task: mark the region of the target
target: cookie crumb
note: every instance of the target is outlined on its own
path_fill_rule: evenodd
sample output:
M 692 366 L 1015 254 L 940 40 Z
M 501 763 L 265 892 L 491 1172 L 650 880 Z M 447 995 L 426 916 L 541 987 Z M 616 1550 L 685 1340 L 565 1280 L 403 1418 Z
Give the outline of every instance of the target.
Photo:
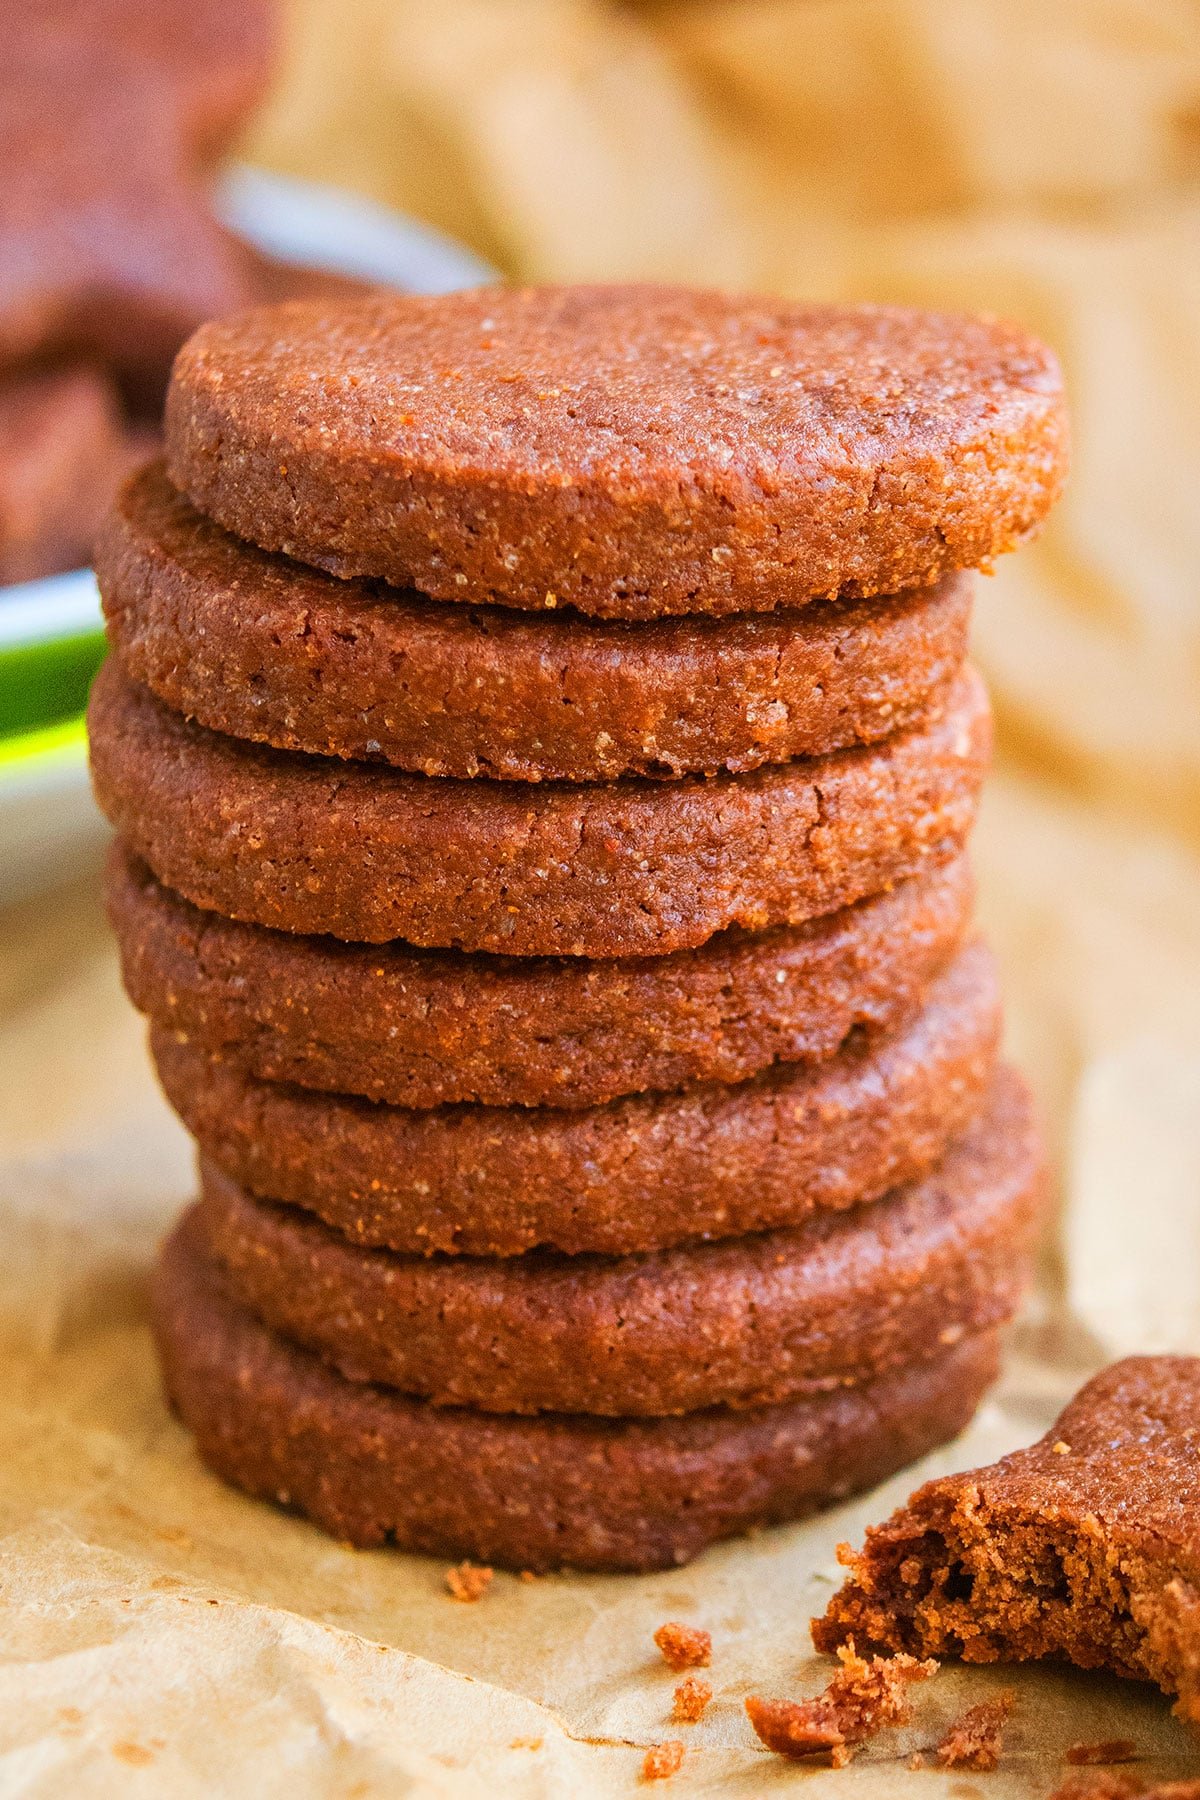
M 538 1574 L 529 1569 L 524 1569 L 519 1572 L 518 1579 L 525 1584 L 535 1584 L 539 1579 Z
M 481 1566 L 466 1561 L 446 1571 L 445 1581 L 448 1591 L 457 1602 L 470 1603 L 478 1601 L 488 1590 L 494 1578 L 494 1570 L 489 1566 Z
M 804 1701 L 770 1700 L 752 1695 L 745 1700 L 745 1709 L 756 1734 L 770 1751 L 796 1759 L 827 1752 L 833 1767 L 844 1767 L 853 1753 L 851 1747 L 886 1727 L 906 1723 L 912 1712 L 905 1692 L 910 1685 L 932 1676 L 939 1665 L 931 1659 L 922 1661 L 905 1654 L 888 1657 L 860 1658 L 850 1642 L 837 1650 L 841 1663 L 822 1693 Z
M 708 1666 L 711 1658 L 711 1635 L 707 1630 L 668 1620 L 654 1632 L 654 1641 L 668 1667 L 677 1672 L 691 1668 Z
M 703 1715 L 713 1696 L 713 1690 L 710 1684 L 695 1674 L 690 1674 L 675 1688 L 673 1716 L 676 1720 L 692 1723 L 698 1721 Z
M 670 1778 L 676 1773 L 682 1764 L 685 1752 L 684 1744 L 677 1740 L 668 1740 L 647 1750 L 642 1766 L 642 1780 L 648 1782 Z
M 517 1737 L 511 1741 L 510 1748 L 515 1749 L 523 1749 L 534 1751 L 541 1749 L 544 1739 L 538 1735 L 534 1737 Z
M 918 1751 L 911 1755 L 906 1766 L 910 1772 L 918 1772 L 924 1768 L 924 1759 L 922 1753 Z
M 993 1698 L 979 1702 L 965 1710 L 952 1724 L 938 1745 L 936 1752 L 939 1764 L 945 1768 L 990 1771 L 998 1766 L 1003 1743 L 1004 1728 L 1016 1702 L 1013 1691 L 1005 1690 Z
M 1079 1742 L 1070 1746 L 1065 1753 L 1066 1764 L 1074 1766 L 1086 1766 L 1127 1763 L 1136 1759 L 1138 1749 L 1132 1739 L 1112 1739 L 1093 1742 Z

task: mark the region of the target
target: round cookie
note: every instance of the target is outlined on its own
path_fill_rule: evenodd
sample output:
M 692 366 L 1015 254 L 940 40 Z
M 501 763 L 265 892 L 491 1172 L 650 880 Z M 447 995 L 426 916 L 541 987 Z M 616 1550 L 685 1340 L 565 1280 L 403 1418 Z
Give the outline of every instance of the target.
M 1028 1276 L 1028 1252 L 1042 1192 L 1040 1151 L 1024 1086 L 1007 1070 L 998 1076 L 983 1111 L 925 1179 L 853 1211 L 816 1213 L 799 1229 L 761 1233 L 641 1256 L 565 1256 L 540 1251 L 512 1258 L 405 1257 L 352 1244 L 304 1212 L 253 1199 L 213 1170 L 206 1172 L 199 1215 L 209 1255 L 223 1266 L 235 1297 L 278 1333 L 316 1353 L 350 1379 L 377 1382 L 439 1403 L 513 1414 L 542 1411 L 656 1417 L 715 1406 L 759 1407 L 877 1378 L 963 1338 L 999 1327 L 1014 1313 Z
M 493 1105 L 591 1106 L 630 1092 L 745 1079 L 776 1061 L 814 1060 L 832 1054 L 853 1030 L 883 1033 L 912 1015 L 934 976 L 947 965 L 969 928 L 974 885 L 965 853 L 927 868 L 892 890 L 798 926 L 756 934 L 722 933 L 697 950 L 634 960 L 511 958 L 415 949 L 402 943 L 371 947 L 269 931 L 201 911 L 166 889 L 117 843 L 110 854 L 106 882 L 109 914 L 121 951 L 124 980 L 132 1001 L 160 1025 L 253 1076 L 417 1108 L 467 1101 Z
M 635 625 L 447 605 L 365 583 L 347 584 L 237 541 L 193 509 L 154 464 L 124 487 L 98 552 L 97 569 L 110 636 L 127 672 L 175 710 L 213 729 L 290 750 L 383 762 L 431 776 L 588 780 L 752 768 L 876 740 L 910 723 L 963 663 L 974 578 L 960 574 L 902 596 L 721 620 L 686 618 Z
M 203 326 L 176 361 L 166 412 L 170 476 L 201 510 L 238 535 L 344 576 L 373 576 L 441 599 L 549 610 L 564 604 L 598 617 L 642 619 L 677 613 L 769 610 L 839 593 L 869 595 L 929 584 L 950 570 L 983 565 L 1030 533 L 1056 500 L 1066 472 L 1067 438 L 1061 375 L 1051 353 L 1022 332 L 996 321 L 881 307 L 816 306 L 659 286 L 480 289 L 447 296 L 378 296 L 356 304 L 262 309 Z
M 584 786 L 440 780 L 262 749 L 188 724 L 123 675 L 111 658 L 96 677 L 89 708 L 93 780 L 99 804 L 130 846 L 166 884 L 201 906 L 251 923 L 366 942 L 403 938 L 411 943 L 522 955 L 637 956 L 694 947 L 724 928 L 795 924 L 877 892 L 962 842 L 972 822 L 990 748 L 990 720 L 982 682 L 968 667 L 921 723 L 883 743 L 737 776 Z
M 993 1066 L 1001 1023 L 995 967 L 985 946 L 975 944 L 933 985 L 923 1010 L 901 1030 L 870 1045 L 856 1035 L 839 1054 L 817 1065 L 782 1066 L 738 1086 L 699 1086 L 676 1095 L 639 1096 L 584 1110 L 454 1107 L 418 1112 L 256 1080 L 158 1029 L 150 1039 L 166 1095 L 209 1158 L 250 1192 L 307 1208 L 351 1240 L 403 1252 L 509 1256 L 543 1245 L 566 1253 L 651 1251 L 685 1241 L 798 1224 L 814 1210 L 846 1208 L 925 1174 L 979 1109 Z
M 998 1349 L 993 1333 L 965 1341 L 882 1382 L 755 1412 L 717 1410 L 676 1419 L 620 1421 L 548 1415 L 522 1418 L 435 1407 L 381 1388 L 346 1381 L 310 1354 L 276 1338 L 232 1301 L 217 1272 L 198 1249 L 194 1220 L 186 1219 L 165 1245 L 152 1288 L 154 1328 L 168 1396 L 211 1469 L 244 1491 L 298 1509 L 340 1541 L 366 1547 L 392 1541 L 402 1548 L 522 1569 L 576 1568 L 643 1571 L 683 1564 L 709 1544 L 757 1526 L 794 1519 L 882 1480 L 962 1430 L 996 1374 Z

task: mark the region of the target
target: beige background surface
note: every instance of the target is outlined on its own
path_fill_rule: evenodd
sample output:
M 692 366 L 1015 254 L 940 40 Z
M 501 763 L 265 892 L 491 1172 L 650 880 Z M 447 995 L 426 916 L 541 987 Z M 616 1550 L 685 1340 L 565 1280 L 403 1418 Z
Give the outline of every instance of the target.
M 1067 364 L 1079 444 L 1072 490 L 1049 531 L 984 587 L 976 640 L 1002 719 L 1001 759 L 978 838 L 984 914 L 1006 967 L 1012 1047 L 1037 1084 L 1053 1149 L 1061 1206 L 1003 1390 L 938 1466 L 961 1465 L 1032 1437 L 1089 1367 L 1130 1348 L 1200 1348 L 1200 116 L 1200 9 L 1186 0 L 721 0 L 295 0 L 285 79 L 250 149 L 272 165 L 360 188 L 450 228 L 519 277 L 650 276 L 988 308 L 1018 315 L 1053 341 Z M 950 1673 L 922 1693 L 916 1726 L 839 1773 L 789 1769 L 756 1748 L 740 1706 L 746 1691 L 809 1692 L 822 1678 L 805 1626 L 835 1577 L 832 1548 L 908 1490 L 908 1477 L 824 1520 L 721 1549 L 683 1573 L 640 1580 L 502 1578 L 476 1608 L 446 1598 L 437 1565 L 388 1553 L 355 1554 L 219 1488 L 161 1408 L 144 1325 L 143 1279 L 154 1238 L 189 1189 L 187 1146 L 154 1090 L 99 916 L 91 870 L 72 891 L 3 919 L 0 975 L 0 1794 L 583 1795 L 635 1792 L 642 1745 L 679 1734 L 693 1747 L 672 1792 L 1044 1796 L 1071 1738 L 1130 1735 L 1153 1757 L 1140 1772 L 1200 1772 L 1197 1750 L 1154 1695 L 1066 1672 L 1020 1671 L 1010 1757 L 992 1777 L 901 1772 L 961 1700 L 989 1693 L 1008 1673 Z M 649 1651 L 649 1632 L 667 1615 L 711 1626 L 717 1701 L 700 1727 L 669 1727 L 671 1679 Z

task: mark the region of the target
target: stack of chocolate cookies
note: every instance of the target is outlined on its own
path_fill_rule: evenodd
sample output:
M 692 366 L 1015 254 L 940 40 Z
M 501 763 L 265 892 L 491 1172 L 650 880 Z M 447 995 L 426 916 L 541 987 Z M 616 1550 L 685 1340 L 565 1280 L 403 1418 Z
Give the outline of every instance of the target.
M 273 307 L 200 329 L 177 360 L 167 407 L 168 458 L 128 484 L 109 527 L 99 568 L 113 649 L 90 710 L 96 793 L 118 831 L 109 896 L 131 998 L 147 1013 L 163 1087 L 201 1147 L 201 1197 L 165 1247 L 155 1286 L 156 1329 L 170 1396 L 212 1467 L 244 1488 L 298 1507 L 339 1537 L 530 1567 L 652 1568 L 684 1560 L 713 1539 L 804 1512 L 881 1478 L 959 1430 L 996 1371 L 998 1334 L 1019 1300 L 1039 1203 L 1039 1150 L 1022 1083 L 999 1063 L 996 970 L 973 930 L 966 844 L 989 751 L 987 699 L 965 656 L 973 569 L 1031 532 L 1057 496 L 1067 459 L 1061 381 L 1046 350 L 998 323 L 884 309 L 814 308 L 665 289 L 585 287 Z

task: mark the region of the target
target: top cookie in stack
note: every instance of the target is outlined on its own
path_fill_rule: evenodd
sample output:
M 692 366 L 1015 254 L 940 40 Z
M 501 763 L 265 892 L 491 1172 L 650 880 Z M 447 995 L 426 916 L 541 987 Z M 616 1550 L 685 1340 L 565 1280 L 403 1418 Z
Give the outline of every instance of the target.
M 1020 1083 L 996 1067 L 997 1001 L 987 950 L 970 940 L 970 882 L 963 853 L 989 751 L 987 699 L 965 660 L 972 569 L 1034 530 L 1058 492 L 1067 454 L 1061 383 L 1049 353 L 1008 326 L 886 309 L 813 308 L 659 288 L 574 288 L 277 307 L 202 328 L 178 358 L 167 407 L 168 458 L 125 488 L 99 563 L 114 656 L 92 699 L 97 794 L 122 836 L 109 891 L 131 996 L 151 1017 L 163 1085 L 202 1145 L 202 1198 L 167 1249 L 157 1319 L 170 1391 L 212 1465 L 253 1491 L 286 1495 L 339 1535 L 531 1565 L 656 1566 L 758 1521 L 788 1517 L 898 1466 L 963 1423 L 994 1368 L 994 1334 L 1015 1306 L 1038 1202 L 1038 1153 Z

